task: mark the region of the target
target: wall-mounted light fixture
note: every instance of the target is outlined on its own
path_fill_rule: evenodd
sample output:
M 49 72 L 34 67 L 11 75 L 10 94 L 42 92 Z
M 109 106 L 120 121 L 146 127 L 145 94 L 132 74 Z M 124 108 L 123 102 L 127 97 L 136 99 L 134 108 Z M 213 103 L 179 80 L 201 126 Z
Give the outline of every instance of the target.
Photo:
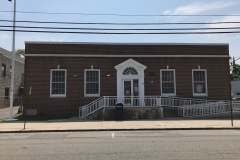
M 106 73 L 106 76 L 109 77 L 112 75 L 110 73 Z

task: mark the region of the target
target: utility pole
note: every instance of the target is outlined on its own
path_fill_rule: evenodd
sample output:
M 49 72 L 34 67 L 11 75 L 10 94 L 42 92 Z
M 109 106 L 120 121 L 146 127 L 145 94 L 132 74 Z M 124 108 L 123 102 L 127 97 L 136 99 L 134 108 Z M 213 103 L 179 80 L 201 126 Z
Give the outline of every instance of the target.
M 13 0 L 14 2 L 14 6 L 13 19 L 13 27 L 12 42 L 12 65 L 11 80 L 10 95 L 10 103 L 9 118 L 7 121 L 13 121 L 17 119 L 13 119 L 13 104 L 14 88 L 14 81 L 15 75 L 14 77 L 15 73 L 15 53 L 16 55 L 15 50 L 15 29 L 16 13 L 16 0 Z M 8 0 L 8 1 L 12 1 L 12 0 Z

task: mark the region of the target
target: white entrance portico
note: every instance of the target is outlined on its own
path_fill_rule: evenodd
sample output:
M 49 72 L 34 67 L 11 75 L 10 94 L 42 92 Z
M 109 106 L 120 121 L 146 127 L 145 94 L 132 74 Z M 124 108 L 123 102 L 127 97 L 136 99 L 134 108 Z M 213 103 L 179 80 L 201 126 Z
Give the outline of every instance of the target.
M 145 93 L 144 95 L 144 71 L 147 67 L 132 59 L 128 59 L 120 64 L 116 65 L 115 68 L 117 71 L 117 101 L 120 102 L 124 103 L 124 105 L 141 105 L 139 106 L 143 105 Z M 134 104 L 134 101 L 136 98 L 140 100 L 137 100 L 138 104 Z

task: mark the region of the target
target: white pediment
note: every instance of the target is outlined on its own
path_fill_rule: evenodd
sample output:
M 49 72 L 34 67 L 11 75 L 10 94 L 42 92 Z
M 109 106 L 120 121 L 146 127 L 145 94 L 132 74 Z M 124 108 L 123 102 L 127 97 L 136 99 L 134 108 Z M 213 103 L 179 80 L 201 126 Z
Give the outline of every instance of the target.
M 132 59 L 129 59 L 115 66 L 116 71 L 117 70 L 122 69 L 128 67 L 133 67 L 137 69 L 146 69 L 147 67 L 140 63 Z
M 142 105 L 144 102 L 144 94 L 145 96 L 144 87 L 144 71 L 147 67 L 140 63 L 132 59 L 129 59 L 115 66 L 115 68 L 117 71 L 117 101 L 125 103 L 123 100 L 124 94 L 124 82 L 126 82 L 127 81 L 132 83 L 134 80 L 138 80 L 138 89 L 139 97 L 141 97 L 140 102 Z

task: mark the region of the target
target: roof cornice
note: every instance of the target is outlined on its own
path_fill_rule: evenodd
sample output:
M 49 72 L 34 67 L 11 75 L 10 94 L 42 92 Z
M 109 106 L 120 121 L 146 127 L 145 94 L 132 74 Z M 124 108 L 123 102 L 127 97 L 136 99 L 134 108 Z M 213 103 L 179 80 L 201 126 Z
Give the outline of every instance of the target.
M 196 45 L 200 45 L 205 46 L 203 45 L 211 46 L 216 45 L 214 46 L 218 45 L 223 46 L 227 46 L 230 44 L 226 43 L 127 43 L 123 42 L 125 43 L 117 42 L 59 42 L 43 41 L 25 41 L 25 44 L 67 44 L 72 45 L 76 44 L 77 46 L 77 44 L 94 45 L 189 45 L 187 46 Z
M 230 58 L 230 56 L 228 55 L 106 55 L 100 54 L 102 55 L 90 54 L 25 54 L 25 57 L 106 57 L 104 58 L 110 57 L 108 58 L 117 57 L 159 57 L 176 58 Z

